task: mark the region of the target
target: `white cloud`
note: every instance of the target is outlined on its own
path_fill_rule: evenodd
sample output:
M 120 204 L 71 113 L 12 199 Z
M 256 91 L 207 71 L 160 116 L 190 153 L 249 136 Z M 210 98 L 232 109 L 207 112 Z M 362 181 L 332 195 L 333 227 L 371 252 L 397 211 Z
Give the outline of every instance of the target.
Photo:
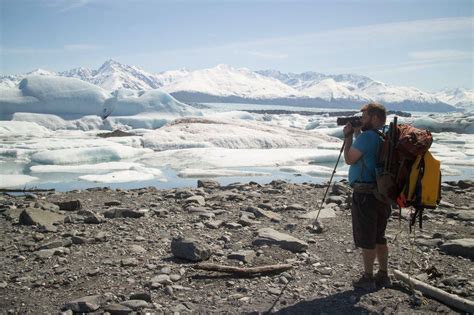
M 44 2 L 47 6 L 55 8 L 58 8 L 60 12 L 64 12 L 83 7 L 84 6 L 92 2 L 94 0 L 49 0 L 51 1 L 46 1 Z
M 456 60 L 473 59 L 472 52 L 468 52 L 459 50 L 453 50 L 448 49 L 444 50 L 434 50 L 414 51 L 409 53 L 409 57 L 415 60 L 428 61 L 451 61 Z
M 69 51 L 86 51 L 95 50 L 99 48 L 98 46 L 87 44 L 70 44 L 64 46 L 64 50 Z
M 250 55 L 258 57 L 264 59 L 284 59 L 288 58 L 288 56 L 287 54 L 275 53 L 270 53 L 255 51 L 248 51 L 247 53 Z

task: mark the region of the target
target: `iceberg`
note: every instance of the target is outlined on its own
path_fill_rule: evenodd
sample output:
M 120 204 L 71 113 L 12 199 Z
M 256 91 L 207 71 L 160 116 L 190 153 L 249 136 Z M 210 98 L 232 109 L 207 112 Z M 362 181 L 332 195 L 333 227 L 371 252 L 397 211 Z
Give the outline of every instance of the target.
M 10 139 L 16 137 L 47 137 L 51 135 L 51 131 L 48 129 L 33 122 L 28 122 L 6 121 L 0 121 L 0 137 L 6 139 Z
M 10 119 L 14 113 L 21 112 L 51 114 L 66 118 L 76 118 L 88 115 L 98 115 L 102 113 L 105 100 L 112 96 L 107 91 L 95 85 L 77 79 L 52 76 L 29 76 L 22 80 L 17 88 L 1 88 L 0 107 L 0 119 L 5 120 Z
M 294 128 L 288 128 L 264 124 L 255 121 L 241 120 L 214 120 L 203 118 L 183 118 L 174 121 L 167 125 L 159 129 L 149 132 L 143 136 L 143 141 L 144 147 L 158 151 L 189 148 L 201 148 L 216 147 L 234 149 L 261 149 L 284 148 L 314 148 L 325 142 L 339 142 L 340 140 L 326 135 L 315 132 L 309 133 L 305 131 Z
M 144 154 L 153 152 L 149 149 L 138 149 L 117 144 L 114 146 L 108 147 L 79 148 L 44 151 L 36 153 L 31 156 L 31 161 L 40 164 L 54 164 L 58 165 L 79 164 L 88 164 L 96 162 L 118 161 L 124 159 L 138 157 Z
M 37 177 L 29 176 L 30 175 L 16 174 L 0 174 L 0 188 L 9 188 L 23 186 L 38 179 Z
M 158 112 L 173 116 L 199 116 L 203 114 L 198 110 L 186 104 L 180 102 L 167 93 L 159 90 L 141 91 L 137 91 L 125 89 L 116 90 L 113 97 L 106 100 L 102 116 L 104 118 L 105 118 L 112 114 L 115 116 L 130 116 L 145 112 Z

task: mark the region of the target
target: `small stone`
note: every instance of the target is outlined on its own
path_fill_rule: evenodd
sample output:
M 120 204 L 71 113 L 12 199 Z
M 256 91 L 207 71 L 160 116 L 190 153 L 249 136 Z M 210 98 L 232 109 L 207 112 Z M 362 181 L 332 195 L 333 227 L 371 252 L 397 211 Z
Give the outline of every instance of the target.
M 101 296 L 97 295 L 93 295 L 91 296 L 87 296 L 72 300 L 68 302 L 63 306 L 62 310 L 72 310 L 73 312 L 80 313 L 86 313 L 93 312 L 99 309 L 100 308 L 101 300 Z
M 181 279 L 181 275 L 177 274 L 170 274 L 169 276 L 171 281 L 176 282 L 180 280 Z
M 287 284 L 289 281 L 286 277 L 282 276 L 280 276 L 279 281 L 279 282 L 283 284 Z
M 142 300 L 148 302 L 152 302 L 151 294 L 147 292 L 139 292 L 141 293 L 136 293 L 131 295 L 130 298 L 130 300 Z
M 227 222 L 229 223 L 225 223 L 225 227 L 231 229 L 237 229 L 242 228 L 242 225 L 238 223 L 232 222 Z
M 169 276 L 164 274 L 160 274 L 162 275 L 158 275 L 152 278 L 149 283 L 150 283 L 152 287 L 156 287 L 165 284 L 167 285 L 172 283 L 172 282 Z
M 127 300 L 129 301 L 124 301 L 120 303 L 120 304 L 132 309 L 133 310 L 138 310 L 149 307 L 149 305 L 146 301 L 142 300 Z
M 123 267 L 136 266 L 140 263 L 139 262 L 136 258 L 126 258 L 121 260 L 121 266 Z
M 122 203 L 120 201 L 116 200 L 110 200 L 112 201 L 108 201 L 104 202 L 104 205 L 109 207 L 110 206 L 120 206 Z
M 66 201 L 62 202 L 58 202 L 54 203 L 60 208 L 58 209 L 68 211 L 73 211 L 80 210 L 82 207 L 81 201 L 78 199 L 76 200 Z
M 110 314 L 115 315 L 127 315 L 132 313 L 133 311 L 132 309 L 124 305 L 118 304 L 110 304 L 104 307 L 104 311 Z
M 256 256 L 256 252 L 252 250 L 240 250 L 236 252 L 233 252 L 230 254 L 228 256 L 229 259 L 234 259 L 247 263 L 251 263 Z
M 281 291 L 279 288 L 269 288 L 268 291 L 270 294 L 276 295 L 280 295 Z
M 166 294 L 170 295 L 171 296 L 174 294 L 172 286 L 166 286 L 164 290 Z
M 129 250 L 131 253 L 138 254 L 142 254 L 147 252 L 142 246 L 138 245 L 131 245 L 129 246 Z
M 161 274 L 165 274 L 169 275 L 171 272 L 171 268 L 167 266 L 166 266 L 162 268 L 161 268 L 159 272 Z
M 205 206 L 206 203 L 204 197 L 196 195 L 197 196 L 192 196 L 186 199 L 185 202 L 188 203 L 193 203 L 197 204 L 201 206 Z
M 211 252 L 209 248 L 198 241 L 194 239 L 190 238 L 184 239 L 186 238 L 173 238 L 171 245 L 171 250 L 174 256 L 178 258 L 181 258 L 192 261 L 200 261 L 209 259 L 211 255 Z

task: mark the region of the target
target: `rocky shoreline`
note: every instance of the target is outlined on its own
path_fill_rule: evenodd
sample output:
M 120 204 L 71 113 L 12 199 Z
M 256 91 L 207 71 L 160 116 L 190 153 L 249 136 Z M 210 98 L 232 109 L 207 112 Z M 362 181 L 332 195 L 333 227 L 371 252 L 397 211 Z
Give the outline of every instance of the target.
M 248 313 L 307 314 L 332 313 L 349 314 L 372 313 L 456 313 L 461 312 L 412 290 L 402 282 L 394 281 L 392 288 L 381 288 L 373 292 L 354 290 L 350 282 L 360 275 L 361 267 L 360 250 L 355 248 L 352 241 L 350 206 L 350 190 L 345 181 L 334 183 L 320 216 L 324 226 L 324 233 L 314 235 L 308 227 L 315 216 L 325 190 L 325 185 L 289 183 L 277 180 L 263 186 L 253 182 L 220 186 L 216 181 L 201 180 L 196 188 L 159 190 L 153 187 L 129 190 L 98 188 L 75 191 L 0 196 L 0 227 L 2 231 L 0 247 L 0 308 L 2 313 L 59 313 L 88 312 L 117 314 L 142 313 Z M 415 227 L 411 235 L 408 230 L 409 209 L 394 210 L 387 231 L 390 249 L 390 268 L 400 270 L 445 291 L 469 300 L 474 301 L 474 203 L 474 183 L 469 181 L 443 183 L 442 203 L 436 210 L 425 210 L 423 231 Z M 283 264 L 291 266 L 289 270 L 266 274 L 241 275 L 208 271 L 194 268 L 198 262 L 243 268 Z

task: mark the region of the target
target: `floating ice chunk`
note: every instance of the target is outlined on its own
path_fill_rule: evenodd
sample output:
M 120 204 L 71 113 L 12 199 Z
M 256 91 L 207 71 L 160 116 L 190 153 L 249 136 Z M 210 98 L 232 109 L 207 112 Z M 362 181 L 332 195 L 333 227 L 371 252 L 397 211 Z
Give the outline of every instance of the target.
M 31 160 L 36 163 L 43 164 L 57 164 L 61 165 L 76 164 L 84 164 L 97 162 L 116 161 L 123 159 L 138 157 L 146 153 L 153 152 L 148 149 L 137 149 L 116 144 L 112 147 L 105 147 L 83 148 L 67 149 L 39 152 L 32 155 Z
M 36 180 L 38 180 L 38 178 L 32 176 L 20 174 L 0 174 L 0 188 L 12 188 L 16 187 L 23 186 Z
M 342 141 L 338 142 L 326 142 L 322 143 L 317 146 L 318 149 L 335 149 L 340 150 L 342 146 Z
M 254 115 L 248 112 L 242 111 L 228 111 L 230 112 L 225 112 L 209 113 L 205 114 L 206 119 L 207 118 L 216 119 L 231 119 L 250 120 L 255 120 L 255 119 Z
M 200 118 L 184 118 L 173 122 L 159 129 L 144 135 L 143 140 L 144 146 L 158 151 L 183 148 L 216 147 L 236 149 L 261 148 L 314 148 L 318 145 L 324 142 L 335 142 L 340 140 L 315 132 L 309 132 L 301 130 L 268 125 L 257 122 L 237 120 L 212 120 Z
M 128 170 L 140 167 L 142 165 L 138 163 L 124 162 L 109 162 L 105 163 L 90 164 L 70 165 L 36 165 L 29 168 L 32 173 L 100 173 L 104 173 L 109 172 L 113 170 Z
M 332 150 L 300 149 L 296 148 L 276 149 L 236 149 L 214 148 L 192 148 L 194 149 L 173 150 L 158 152 L 149 155 L 139 161 L 146 165 L 160 167 L 167 165 L 174 169 L 187 169 L 185 168 L 198 169 L 227 168 L 256 167 L 277 167 L 281 165 L 289 166 L 292 165 L 306 165 L 310 162 L 317 163 L 335 162 L 338 158 L 339 152 Z
M 162 175 L 161 171 L 157 170 L 149 171 L 144 171 L 126 170 L 124 171 L 119 171 L 101 175 L 87 175 L 79 176 L 79 179 L 92 182 L 107 183 L 118 183 L 138 181 L 143 181 L 155 179 L 162 182 L 167 181 Z
M 14 112 L 21 112 L 51 114 L 57 115 L 63 117 L 79 117 L 87 115 L 96 115 L 102 112 L 102 108 L 106 99 L 112 97 L 109 93 L 103 89 L 92 84 L 73 78 L 49 76 L 29 76 L 21 81 L 18 88 L 13 88 L 8 91 L 2 90 L 0 98 L 0 119 L 9 119 Z
M 227 169 L 185 169 L 178 172 L 178 177 L 195 178 L 211 178 L 215 177 L 236 176 L 270 176 L 270 173 L 250 171 L 246 171 Z
M 284 172 L 297 173 L 301 173 L 309 175 L 314 177 L 329 176 L 333 173 L 333 168 L 325 167 L 327 166 L 311 165 L 302 165 L 304 166 L 299 166 L 281 167 L 280 170 Z M 335 174 L 335 176 L 340 177 L 346 177 L 348 173 L 347 170 L 337 170 Z
M 442 177 L 443 176 L 457 176 L 462 174 L 462 172 L 460 170 L 452 168 L 447 165 L 442 163 L 441 166 Z
M 21 137 L 47 137 L 51 135 L 51 133 L 48 129 L 37 124 L 32 122 L 8 121 L 0 121 L 0 137 L 4 138 Z
M 468 156 L 474 156 L 474 149 L 468 149 L 467 151 L 466 149 L 464 153 Z
M 117 90 L 113 98 L 108 99 L 105 103 L 104 110 L 102 117 L 106 117 L 110 115 L 117 116 L 124 116 L 135 115 L 144 112 L 157 112 L 177 115 L 178 116 L 198 116 L 202 115 L 201 111 L 188 105 L 178 101 L 168 93 L 159 90 L 155 90 L 135 92 L 128 90 Z

